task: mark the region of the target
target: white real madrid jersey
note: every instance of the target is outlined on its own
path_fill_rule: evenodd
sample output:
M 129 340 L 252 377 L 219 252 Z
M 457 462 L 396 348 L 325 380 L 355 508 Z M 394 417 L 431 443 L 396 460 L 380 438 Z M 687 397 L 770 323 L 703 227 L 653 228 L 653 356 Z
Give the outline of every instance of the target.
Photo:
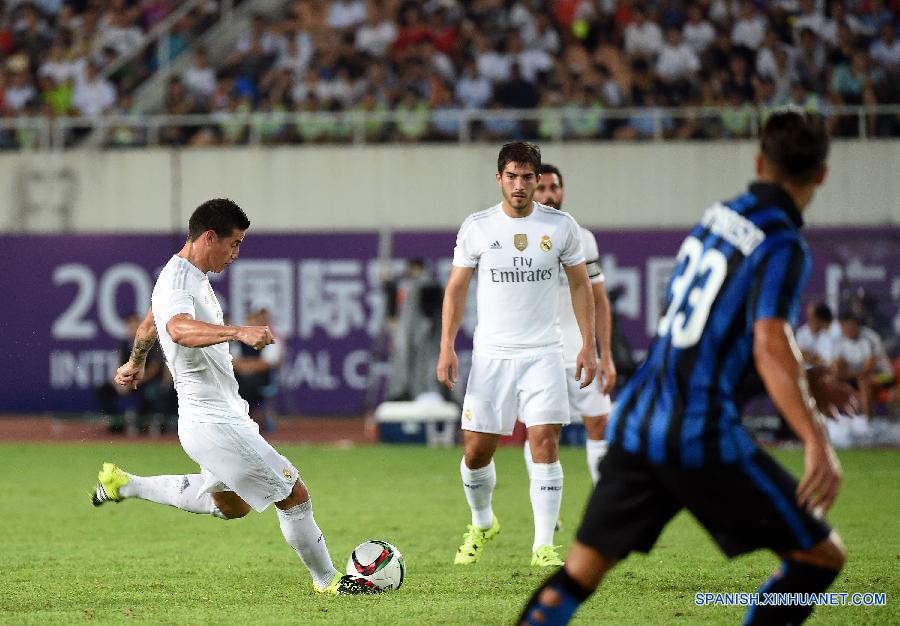
M 509 358 L 535 355 L 562 350 L 558 305 L 559 277 L 563 266 L 575 266 L 585 261 L 578 225 L 569 214 L 535 203 L 532 213 L 522 218 L 512 218 L 504 213 L 500 204 L 469 216 L 463 223 L 458 233 L 453 262 L 455 266 L 477 268 L 476 296 L 477 320 L 474 338 L 474 352 L 492 358 Z
M 578 355 L 582 348 L 583 342 L 574 312 L 567 275 L 563 270 L 560 274 L 559 304 L 560 320 L 564 350 L 564 359 L 567 369 L 576 367 Z M 582 245 L 586 261 L 586 266 L 589 278 L 592 284 L 601 283 L 605 280 L 599 261 L 599 253 L 597 243 L 593 234 L 585 228 L 580 227 L 580 233 Z
M 201 348 L 192 348 L 179 345 L 173 341 L 166 328 L 168 321 L 174 316 L 187 313 L 194 319 L 212 324 L 223 325 L 223 312 L 206 274 L 182 257 L 174 255 L 160 273 L 152 293 L 151 305 L 160 343 L 177 392 L 180 419 L 197 422 L 243 422 L 249 419 L 248 406 L 238 393 L 238 387 L 227 342 Z

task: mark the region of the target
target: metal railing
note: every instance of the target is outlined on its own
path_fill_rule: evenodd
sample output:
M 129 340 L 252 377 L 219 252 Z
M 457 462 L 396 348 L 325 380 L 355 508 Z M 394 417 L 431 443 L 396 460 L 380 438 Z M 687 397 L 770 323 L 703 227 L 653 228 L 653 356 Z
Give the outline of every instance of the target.
M 439 141 L 465 143 L 525 138 L 543 141 L 596 141 L 626 139 L 661 141 L 676 139 L 719 140 L 755 138 L 769 110 L 749 106 L 734 108 L 699 107 L 685 108 L 564 108 L 517 110 L 412 110 L 325 112 L 313 111 L 235 112 L 183 115 L 120 114 L 97 117 L 25 117 L 0 119 L 0 149 L 14 150 L 78 148 L 82 137 L 94 133 L 103 147 L 185 146 L 190 145 L 264 145 L 317 143 L 355 144 Z M 863 139 L 900 137 L 900 105 L 834 106 L 822 108 L 836 137 Z

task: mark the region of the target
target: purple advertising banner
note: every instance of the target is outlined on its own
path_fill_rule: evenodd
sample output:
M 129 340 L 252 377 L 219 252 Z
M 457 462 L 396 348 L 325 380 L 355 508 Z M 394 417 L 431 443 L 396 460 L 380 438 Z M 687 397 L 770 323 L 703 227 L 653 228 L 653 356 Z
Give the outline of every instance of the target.
M 241 258 L 221 275 L 211 274 L 212 283 L 230 321 L 240 324 L 249 310 L 265 307 L 272 313 L 272 325 L 284 347 L 284 363 L 279 375 L 279 410 L 287 414 L 324 415 L 358 415 L 368 406 L 386 368 L 372 364 L 372 350 L 384 328 L 385 308 L 384 275 L 401 275 L 408 258 L 422 257 L 442 282 L 449 273 L 455 232 L 397 232 L 393 237 L 390 264 L 378 260 L 378 233 L 267 234 L 251 232 L 241 250 Z M 0 413 L 92 411 L 96 408 L 94 388 L 108 380 L 118 364 L 118 347 L 126 333 L 125 316 L 134 311 L 145 313 L 156 274 L 182 243 L 181 237 L 158 235 L 6 235 L 2 247 L 0 350 L 4 385 L 0 386 Z M 900 227 L 845 229 L 809 229 L 806 234 L 814 259 L 814 270 L 803 299 L 822 298 L 835 307 L 853 296 L 864 298 L 890 346 L 900 327 Z M 685 230 L 596 231 L 608 290 L 615 293 L 616 312 L 624 333 L 640 357 L 652 337 L 674 259 Z M 470 311 L 463 323 L 460 354 L 469 344 L 475 317 Z

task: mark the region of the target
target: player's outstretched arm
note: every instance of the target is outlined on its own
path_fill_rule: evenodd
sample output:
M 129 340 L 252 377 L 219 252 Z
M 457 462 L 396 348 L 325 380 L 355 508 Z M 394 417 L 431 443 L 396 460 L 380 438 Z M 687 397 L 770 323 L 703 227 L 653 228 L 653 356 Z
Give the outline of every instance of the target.
M 600 356 L 597 373 L 601 384 L 603 393 L 607 394 L 611 393 L 615 386 L 617 373 L 612 356 L 611 337 L 612 321 L 611 308 L 603 281 L 591 285 L 594 297 L 595 311 L 595 328 L 600 351 Z
M 841 470 L 839 462 L 829 440 L 823 421 L 809 392 L 806 373 L 801 365 L 799 351 L 793 339 L 793 333 L 786 320 L 775 318 L 756 320 L 753 329 L 754 338 L 753 353 L 757 369 L 772 399 L 793 430 L 804 444 L 805 452 L 805 471 L 797 490 L 798 503 L 812 510 L 818 509 L 827 510 L 836 498 L 841 480 Z
M 144 319 L 139 326 L 135 335 L 132 352 L 128 361 L 117 369 L 114 381 L 118 385 L 135 389 L 143 379 L 145 371 L 146 358 L 156 341 L 157 337 L 157 331 L 151 308 L 149 309 Z
M 440 354 L 436 370 L 437 380 L 452 391 L 458 379 L 458 361 L 455 349 L 455 340 L 463 317 L 469 285 L 474 272 L 474 268 L 453 266 L 444 295 L 442 310 L 442 320 Z
M 576 362 L 576 379 L 581 381 L 581 389 L 592 383 L 596 374 L 597 365 L 596 361 L 595 316 L 594 296 L 584 261 L 583 262 L 574 266 L 564 266 L 568 279 L 575 317 L 582 336 L 583 345 Z
M 193 319 L 189 314 L 183 313 L 172 317 L 166 324 L 166 329 L 172 339 L 175 343 L 186 347 L 201 348 L 229 341 L 239 341 L 258 350 L 267 345 L 274 343 L 274 339 L 268 326 L 226 326 L 208 323 Z

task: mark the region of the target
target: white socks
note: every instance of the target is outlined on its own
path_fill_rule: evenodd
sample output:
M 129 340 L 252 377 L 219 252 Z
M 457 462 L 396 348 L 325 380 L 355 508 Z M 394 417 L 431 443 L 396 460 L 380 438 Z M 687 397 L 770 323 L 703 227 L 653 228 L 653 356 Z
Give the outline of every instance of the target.
M 598 466 L 600 462 L 606 455 L 608 448 L 608 444 L 606 440 L 595 440 L 587 439 L 586 444 L 586 453 L 587 463 L 591 478 L 595 486 L 599 479 L 599 473 Z M 531 455 L 530 445 L 527 440 L 523 448 L 523 453 L 529 478 L 532 476 L 532 468 L 534 464 Z
M 200 474 L 176 475 L 168 475 L 145 477 L 128 474 L 130 481 L 119 489 L 119 494 L 125 498 L 137 498 L 175 507 L 192 513 L 212 515 L 224 519 L 224 516 L 215 505 L 211 494 L 200 492 L 203 482 Z
M 605 456 L 608 449 L 608 444 L 606 440 L 594 440 L 588 439 L 586 443 L 586 452 L 587 462 L 593 484 L 596 485 L 600 475 L 598 467 L 599 463 Z
M 533 463 L 531 467 L 530 494 L 535 526 L 534 541 L 532 551 L 536 551 L 540 547 L 546 545 L 552 545 L 555 526 L 558 520 L 562 498 L 563 478 L 563 471 L 560 462 L 548 463 Z
M 277 514 L 283 535 L 288 544 L 295 550 L 310 573 L 315 586 L 320 589 L 326 587 L 332 580 L 337 572 L 331 560 L 323 534 L 317 525 L 313 517 L 311 500 L 307 501 L 286 510 L 276 509 Z
M 491 527 L 493 522 L 492 499 L 492 494 L 496 484 L 496 472 L 493 460 L 485 467 L 474 470 L 467 468 L 464 457 L 460 465 L 461 476 L 467 501 L 472 512 L 472 525 L 481 529 L 487 529 Z

